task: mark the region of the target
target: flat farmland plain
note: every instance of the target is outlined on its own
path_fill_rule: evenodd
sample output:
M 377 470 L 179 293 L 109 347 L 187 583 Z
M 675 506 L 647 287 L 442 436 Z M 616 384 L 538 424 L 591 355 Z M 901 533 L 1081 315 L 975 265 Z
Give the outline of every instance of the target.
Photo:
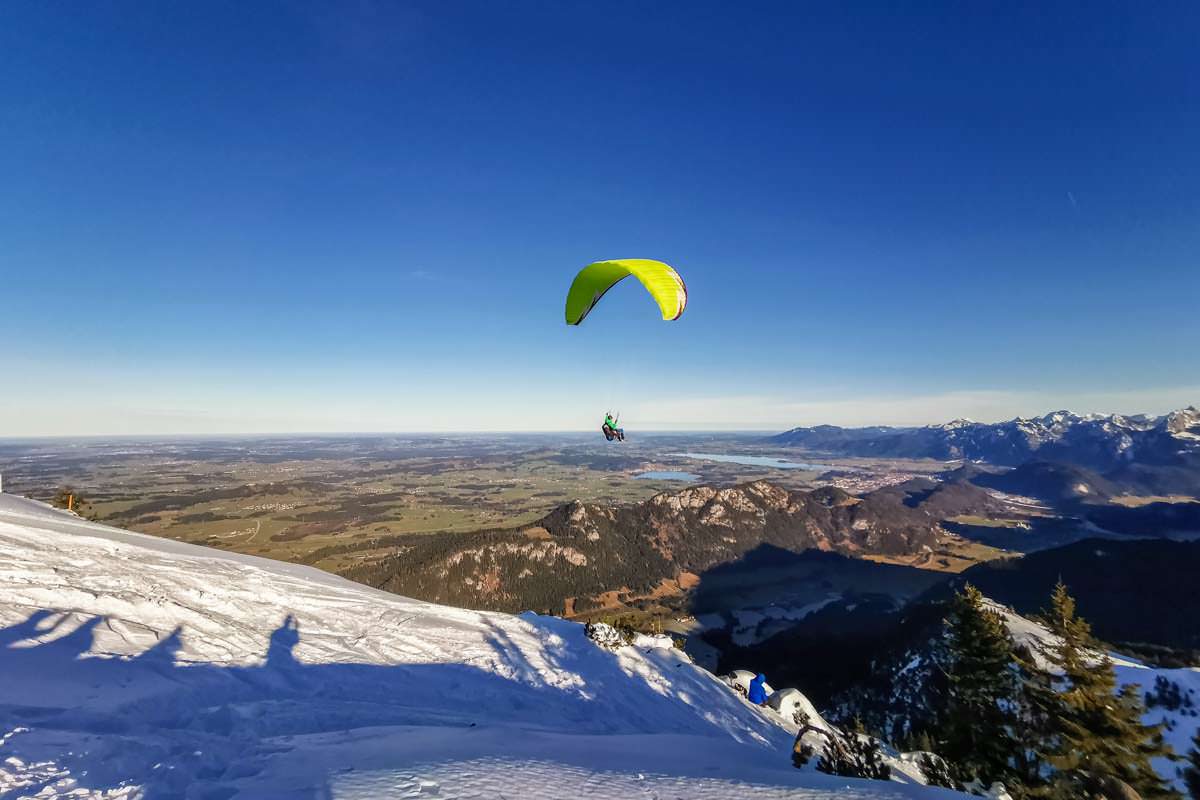
M 79 510 L 86 517 L 140 532 L 337 571 L 396 552 L 398 537 L 529 525 L 558 505 L 576 500 L 628 504 L 687 484 L 678 480 L 641 478 L 645 472 L 688 473 L 698 482 L 725 486 L 762 478 L 797 490 L 829 482 L 861 483 L 893 480 L 943 469 L 942 463 L 826 459 L 813 470 L 708 461 L 671 454 L 694 451 L 793 457 L 795 453 L 770 452 L 755 436 L 660 434 L 611 445 L 596 434 L 526 435 L 428 435 L 299 436 L 258 438 L 29 440 L 0 442 L 0 469 L 7 491 L 47 500 L 67 486 L 86 502 Z

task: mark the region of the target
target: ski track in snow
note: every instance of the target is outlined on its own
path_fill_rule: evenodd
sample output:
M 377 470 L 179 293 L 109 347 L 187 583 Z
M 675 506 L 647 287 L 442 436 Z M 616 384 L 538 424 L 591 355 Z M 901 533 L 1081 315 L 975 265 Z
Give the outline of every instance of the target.
M 21 498 L 0 494 L 0 798 L 227 798 L 542 797 L 646 798 L 932 796 L 942 792 L 915 785 L 848 780 L 790 768 L 791 731 L 773 713 L 754 708 L 671 647 L 626 647 L 614 655 L 591 644 L 578 624 L 530 614 L 515 616 L 438 606 L 373 590 L 314 569 L 222 552 L 97 525 Z

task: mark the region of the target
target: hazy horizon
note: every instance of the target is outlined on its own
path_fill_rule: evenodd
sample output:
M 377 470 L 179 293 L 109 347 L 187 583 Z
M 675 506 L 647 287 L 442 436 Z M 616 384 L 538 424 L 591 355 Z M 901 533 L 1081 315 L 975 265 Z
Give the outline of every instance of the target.
M 795 408 L 799 415 L 788 423 L 685 422 L 686 410 L 680 406 L 675 425 L 664 425 L 660 419 L 642 423 L 638 417 L 622 412 L 621 423 L 642 434 L 702 434 L 707 432 L 724 434 L 780 432 L 791 428 L 827 424 L 849 427 L 887 426 L 906 427 L 939 424 L 962 418 L 988 423 L 1042 416 L 1062 409 L 1083 415 L 1090 413 L 1157 416 L 1189 406 L 1200 406 L 1200 387 L 1155 393 L 1131 393 L 1124 395 L 1059 398 L 1079 401 L 1054 404 L 1038 396 L 1021 397 L 1000 393 L 962 393 L 940 397 L 897 398 L 875 401 L 853 400 L 815 404 L 795 403 L 769 406 L 777 411 L 782 408 Z M 466 427 L 374 427 L 349 425 L 327 428 L 218 428 L 182 427 L 157 431 L 115 428 L 108 430 L 15 433 L 0 419 L 0 439 L 105 438 L 135 438 L 158 439 L 170 437 L 339 436 L 435 435 L 454 434 L 585 434 L 596 431 L 598 425 L 551 427 L 470 428 Z M 904 417 L 921 408 L 931 410 L 928 417 Z M 692 411 L 709 408 L 707 403 L 695 404 Z M 828 409 L 828 415 L 819 417 L 820 409 Z M 890 416 L 881 411 L 886 407 L 894 413 Z M 933 416 L 935 409 L 944 409 L 943 413 Z M 209 418 L 210 422 L 219 423 L 219 418 Z M 875 412 L 878 416 L 858 416 Z M 957 413 L 967 409 L 975 413 Z

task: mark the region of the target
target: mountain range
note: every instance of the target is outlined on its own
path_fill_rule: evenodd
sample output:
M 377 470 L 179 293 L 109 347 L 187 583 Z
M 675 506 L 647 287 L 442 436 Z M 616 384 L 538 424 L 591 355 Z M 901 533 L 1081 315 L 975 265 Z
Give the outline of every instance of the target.
M 982 423 L 964 419 L 922 427 L 882 427 L 848 428 L 827 425 L 794 428 L 767 439 L 774 445 L 802 448 L 809 451 L 844 456 L 911 458 L 958 460 L 1014 467 L 1036 461 L 1067 464 L 1091 470 L 1124 489 L 1164 493 L 1200 494 L 1200 409 L 1190 406 L 1158 417 L 1090 414 L 1085 416 L 1062 410 L 1034 418 L 1020 418 L 998 423 Z
M 986 489 L 966 481 L 919 478 L 856 496 L 830 485 L 810 491 L 790 490 L 762 481 L 726 488 L 699 486 L 659 494 L 644 502 L 628 505 L 574 502 L 560 506 L 527 528 L 404 538 L 394 556 L 344 572 L 344 576 L 393 592 L 435 601 L 498 610 L 531 609 L 573 615 L 614 603 L 617 594 L 640 596 L 671 594 L 691 588 L 708 569 L 735 561 L 764 544 L 793 553 L 813 549 L 857 557 L 930 555 L 939 548 L 943 520 L 967 514 L 1006 514 L 1005 502 Z
M 381 559 L 357 559 L 342 575 L 381 589 L 436 602 L 505 611 L 529 609 L 569 616 L 612 611 L 688 594 L 723 565 L 737 564 L 764 546 L 776 553 L 799 553 L 812 550 L 937 569 L 953 569 L 954 547 L 977 547 L 966 559 L 995 558 L 1001 550 L 1026 554 L 1094 536 L 1187 538 L 1200 530 L 1200 502 L 1143 502 L 1129 507 L 1109 500 L 1125 492 L 1117 483 L 1087 468 L 1052 462 L 1032 461 L 1007 470 L 968 464 L 933 478 L 916 478 L 856 495 L 830 485 L 808 491 L 787 489 L 763 480 L 725 488 L 696 485 L 630 505 L 575 501 L 557 507 L 531 525 L 519 528 L 391 537 L 391 554 Z
M 0 497 L 0 796 L 68 800 L 332 798 L 351 800 L 404 797 L 616 798 L 684 796 L 702 800 L 747 796 L 769 798 L 913 800 L 926 790 L 901 754 L 893 753 L 897 782 L 865 781 L 818 773 L 819 762 L 795 769 L 790 755 L 798 727 L 792 707 L 812 709 L 797 690 L 785 689 L 792 703 L 764 710 L 747 703 L 729 683 L 697 667 L 664 636 L 637 636 L 609 648 L 598 647 L 581 624 L 529 614 L 514 616 L 439 606 L 372 590 L 317 570 L 109 528 L 10 494 Z
M 320 571 L 114 529 L 21 498 L 0 494 L 0 644 L 0 703 L 6 759 L 0 774 L 0 794 L 46 798 L 431 797 L 685 797 L 701 800 L 747 796 L 817 800 L 840 797 L 876 800 L 956 796 L 920 785 L 931 780 L 922 755 L 870 740 L 888 771 L 867 782 L 826 762 L 831 747 L 864 740 L 828 722 L 804 691 L 781 687 L 761 709 L 738 697 L 753 673 L 739 670 L 721 679 L 699 668 L 665 636 L 634 635 L 604 644 L 583 625 L 533 614 L 514 616 L 444 607 L 374 591 Z M 915 722 L 925 722 L 943 684 L 939 626 L 943 610 L 922 599 L 923 617 L 884 618 L 888 640 L 875 639 L 870 676 L 821 706 L 846 719 L 857 716 L 898 743 Z M 1119 680 L 1139 683 L 1147 694 L 1147 724 L 1164 723 L 1169 742 L 1182 754 L 1198 724 L 1193 705 L 1200 694 L 1196 670 L 1156 668 L 1116 655 Z M 1045 644 L 1048 634 L 1033 621 L 1002 610 L 1014 638 Z M 800 662 L 840 664 L 839 642 L 803 651 Z M 791 757 L 796 735 L 815 749 L 803 763 Z M 813 551 L 817 561 L 842 558 Z

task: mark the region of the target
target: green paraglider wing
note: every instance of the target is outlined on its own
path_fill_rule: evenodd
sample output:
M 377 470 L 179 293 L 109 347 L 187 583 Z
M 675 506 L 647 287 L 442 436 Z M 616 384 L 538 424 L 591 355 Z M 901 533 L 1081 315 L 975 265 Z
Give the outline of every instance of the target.
M 658 304 L 664 320 L 676 320 L 682 315 L 687 301 L 686 285 L 674 269 L 662 262 L 646 259 L 619 259 L 592 263 L 579 272 L 572 283 L 566 299 L 565 316 L 567 324 L 578 325 L 613 285 L 630 275 L 636 276 Z

